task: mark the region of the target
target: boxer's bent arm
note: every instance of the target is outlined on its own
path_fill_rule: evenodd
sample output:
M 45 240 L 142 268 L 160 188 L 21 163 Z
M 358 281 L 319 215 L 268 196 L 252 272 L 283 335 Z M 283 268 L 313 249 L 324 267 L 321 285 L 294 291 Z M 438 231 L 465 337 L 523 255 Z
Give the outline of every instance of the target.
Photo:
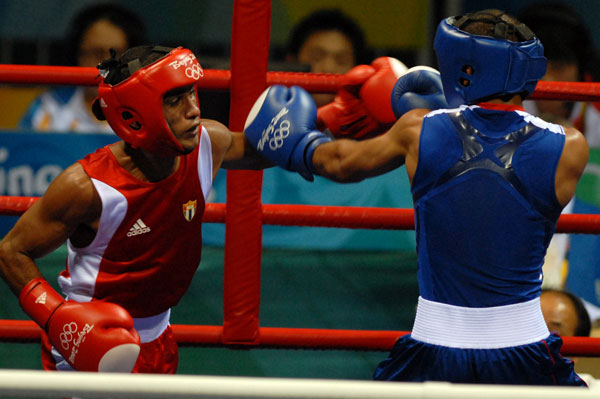
M 213 173 L 216 177 L 219 168 L 232 169 L 250 169 L 254 170 L 267 168 L 274 165 L 267 161 L 262 157 L 249 145 L 243 132 L 232 132 L 223 124 L 214 120 L 203 119 L 201 123 L 206 128 L 211 140 L 213 159 Z
M 98 219 L 101 211 L 101 201 L 90 179 L 79 164 L 75 164 L 66 169 L 50 184 L 43 197 L 21 216 L 14 227 L 4 238 L 0 243 L 0 273 L 13 292 L 18 295 L 26 284 L 34 278 L 41 277 L 41 273 L 35 264 L 34 259 L 41 257 L 53 251 L 65 242 L 80 224 L 92 224 Z
M 418 144 L 423 117 L 429 110 L 418 109 L 409 112 L 402 116 L 385 134 L 368 140 L 358 141 L 343 139 L 336 140 L 321 145 L 315 150 L 312 161 L 318 174 L 335 181 L 342 182 L 354 182 L 388 172 L 405 164 L 411 181 L 414 174 L 418 157 Z

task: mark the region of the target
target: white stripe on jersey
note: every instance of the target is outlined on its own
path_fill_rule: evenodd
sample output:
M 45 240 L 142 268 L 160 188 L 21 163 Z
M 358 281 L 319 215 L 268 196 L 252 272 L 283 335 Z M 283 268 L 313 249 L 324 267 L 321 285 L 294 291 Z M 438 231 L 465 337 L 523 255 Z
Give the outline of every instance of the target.
M 115 232 L 122 222 L 126 214 L 128 206 L 127 200 L 119 191 L 96 179 L 91 179 L 102 201 L 102 211 L 97 232 L 93 241 L 86 248 L 75 248 L 68 240 L 68 255 L 67 262 L 70 278 L 59 276 L 58 281 L 64 294 L 70 298 L 79 302 L 87 302 L 91 300 L 95 288 L 95 284 L 103 254 Z
M 212 186 L 213 178 L 213 172 L 212 149 L 210 138 L 206 129 L 203 126 L 200 135 L 198 161 L 198 172 L 205 202 L 206 202 Z
M 525 121 L 543 129 L 547 129 L 552 132 L 558 134 L 565 134 L 562 126 L 560 125 L 548 122 L 536 116 L 530 114 L 524 111 L 516 110 L 516 111 Z M 477 105 L 461 105 L 460 107 L 452 109 L 441 109 L 432 111 L 425 115 L 425 117 L 430 117 L 438 114 L 455 112 L 465 110 L 463 109 L 470 108 L 468 109 L 482 108 Z
M 525 121 L 543 129 L 547 129 L 554 133 L 564 135 L 565 133 L 563 127 L 560 125 L 548 122 L 538 117 L 523 111 L 515 111 L 524 118 Z

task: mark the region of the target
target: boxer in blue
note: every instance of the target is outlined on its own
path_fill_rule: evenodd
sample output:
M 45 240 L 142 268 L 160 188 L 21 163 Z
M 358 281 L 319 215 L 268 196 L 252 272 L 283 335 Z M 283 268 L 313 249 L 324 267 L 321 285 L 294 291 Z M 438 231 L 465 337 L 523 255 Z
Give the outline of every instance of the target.
M 573 370 L 573 363 L 559 354 L 562 340 L 548 331 L 540 307 L 543 259 L 561 211 L 573 195 L 588 158 L 588 147 L 584 136 L 576 129 L 546 122 L 525 112 L 521 102 L 532 92 L 547 68 L 542 44 L 526 26 L 500 10 L 485 10 L 440 21 L 434 43 L 440 71 L 425 67 L 412 68 L 397 80 L 390 102 L 398 120 L 386 133 L 368 140 L 332 139 L 315 128 L 315 108 L 308 94 L 298 87 L 270 86 L 257 101 L 248 118 L 245 133 L 255 148 L 271 161 L 310 180 L 316 174 L 341 182 L 356 181 L 386 172 L 404 165 L 411 183 L 415 212 L 420 297 L 412 333 L 399 339 L 388 358 L 376 368 L 375 380 L 420 381 L 428 380 L 473 383 L 586 386 Z

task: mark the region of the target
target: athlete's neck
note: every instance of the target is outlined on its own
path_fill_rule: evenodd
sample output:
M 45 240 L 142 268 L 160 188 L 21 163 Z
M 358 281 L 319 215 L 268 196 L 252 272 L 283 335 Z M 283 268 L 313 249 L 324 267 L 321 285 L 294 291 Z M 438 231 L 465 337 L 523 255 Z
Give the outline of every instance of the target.
M 177 169 L 179 165 L 179 156 L 160 156 L 146 150 L 139 148 L 134 148 L 127 143 L 121 141 L 111 148 L 120 165 L 135 177 L 141 180 L 151 182 L 159 182 L 171 176 Z
M 500 99 L 491 99 L 487 101 L 485 101 L 486 103 L 499 104 L 514 105 L 522 107 L 523 103 L 520 95 L 514 95 L 508 101 L 504 101 Z

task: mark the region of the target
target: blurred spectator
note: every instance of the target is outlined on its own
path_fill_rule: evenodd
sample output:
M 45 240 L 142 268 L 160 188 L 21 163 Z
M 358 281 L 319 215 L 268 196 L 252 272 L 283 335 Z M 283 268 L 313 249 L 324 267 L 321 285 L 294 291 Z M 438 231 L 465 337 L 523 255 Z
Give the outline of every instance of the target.
M 521 10 L 519 19 L 531 29 L 541 41 L 544 46 L 544 53 L 548 60 L 546 76 L 541 80 L 550 81 L 581 81 L 590 80 L 596 53 L 590 32 L 580 15 L 570 6 L 564 3 L 553 1 L 543 1 L 529 4 Z M 529 112 L 551 122 L 575 126 L 584 133 L 590 147 L 594 147 L 594 136 L 600 137 L 600 129 L 582 125 L 584 121 L 592 114 L 598 115 L 595 107 L 582 103 L 550 100 L 524 101 L 524 108 Z M 571 246 L 571 238 L 565 234 L 555 234 L 548 248 L 544 266 L 544 288 L 565 288 L 568 266 L 567 262 L 568 252 Z M 572 213 L 576 200 L 575 198 L 564 208 L 563 213 Z M 578 295 L 582 294 L 577 290 L 570 287 Z
M 550 81 L 584 81 L 589 75 L 592 60 L 595 53 L 590 32 L 580 15 L 567 4 L 556 2 L 543 2 L 530 4 L 521 11 L 520 20 L 532 29 L 542 42 L 544 46 L 544 53 L 548 60 L 547 71 L 543 80 Z M 547 114 L 552 118 L 556 118 L 574 121 L 580 109 L 574 110 L 575 103 L 550 100 L 539 100 L 529 105 L 534 106 L 533 110 L 544 118 Z
M 555 289 L 543 289 L 540 298 L 541 309 L 547 326 L 550 331 L 558 333 L 560 336 L 593 337 L 598 335 L 593 328 L 590 315 L 586 309 L 585 302 L 580 298 L 567 290 Z M 579 357 L 568 356 L 575 364 L 576 373 L 587 382 L 589 387 L 595 386 L 598 380 L 594 380 L 594 378 L 600 378 L 600 359 L 592 357 Z
M 591 34 L 582 17 L 567 4 L 555 2 L 542 2 L 532 4 L 524 9 L 520 19 L 530 27 L 542 41 L 548 61 L 548 68 L 545 80 L 568 81 L 600 81 L 600 61 Z M 578 185 L 574 199 L 562 213 L 600 214 L 600 187 L 596 172 L 600 166 L 600 103 L 547 101 L 535 101 L 525 105 L 526 110 L 539 114 L 548 119 L 548 114 L 554 115 L 558 118 L 568 120 L 584 134 L 590 147 L 590 155 L 587 167 Z M 565 264 L 561 273 L 561 284 L 582 299 L 593 323 L 600 321 L 600 235 L 586 235 L 572 235 L 566 242 L 565 235 L 555 235 L 548 249 L 547 263 L 544 267 L 544 276 L 549 276 L 549 256 Z
M 71 22 L 65 42 L 65 60 L 67 65 L 86 67 L 94 67 L 102 60 L 109 57 L 109 49 L 114 48 L 118 54 L 129 48 L 146 42 L 144 24 L 133 12 L 119 5 L 110 3 L 102 3 L 81 10 Z M 91 104 L 96 97 L 97 87 L 64 86 L 51 89 L 43 93 L 30 104 L 19 124 L 19 128 L 43 131 L 62 132 L 113 133 L 106 121 L 99 121 L 91 114 Z
M 543 315 L 549 330 L 557 333 L 562 336 L 589 336 L 591 331 L 591 323 L 590 318 L 581 299 L 568 291 L 551 289 L 544 289 L 540 297 L 541 306 Z
M 288 40 L 286 61 L 310 65 L 310 71 L 314 73 L 345 73 L 358 64 L 367 63 L 371 61 L 368 56 L 365 35 L 361 27 L 351 18 L 338 9 L 320 9 L 303 18 L 292 30 Z M 319 107 L 333 101 L 334 94 L 316 94 L 312 96 Z

